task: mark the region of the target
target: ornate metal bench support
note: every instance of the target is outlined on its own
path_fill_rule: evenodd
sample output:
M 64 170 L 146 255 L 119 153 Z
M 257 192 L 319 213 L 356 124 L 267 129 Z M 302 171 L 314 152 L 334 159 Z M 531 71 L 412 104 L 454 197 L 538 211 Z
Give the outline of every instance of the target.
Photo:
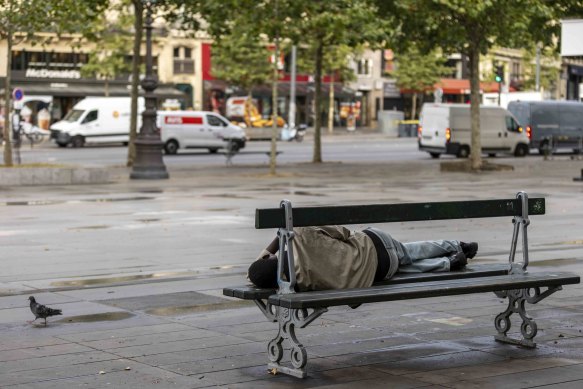
M 272 322 L 276 322 L 277 320 L 276 313 L 275 311 L 276 307 L 259 299 L 255 300 L 253 300 L 260 310 L 268 320 Z
M 320 308 L 314 309 L 310 315 L 307 309 L 289 309 L 280 307 L 276 309 L 276 314 L 279 325 L 279 330 L 277 335 L 268 344 L 268 357 L 270 361 L 268 365 L 268 369 L 276 369 L 276 372 L 286 374 L 300 378 L 304 378 L 308 375 L 305 367 L 307 363 L 307 353 L 304 347 L 298 340 L 295 334 L 295 327 L 304 328 L 314 320 L 328 310 L 325 308 Z M 279 364 L 283 357 L 283 342 L 286 341 L 290 347 L 290 357 L 292 368 Z
M 509 258 L 510 266 L 510 273 L 525 273 L 529 264 L 527 228 L 530 223 L 528 216 L 528 196 L 526 192 L 522 191 L 516 194 L 516 198 L 521 200 L 521 216 L 514 216 L 512 222 L 514 226 Z M 523 260 L 522 264 L 514 263 L 519 233 L 520 227 L 522 225 L 522 241 L 523 251 L 522 249 Z
M 538 329 L 535 321 L 526 314 L 525 303 L 535 304 L 552 294 L 562 289 L 560 285 L 555 287 L 550 287 L 542 293 L 539 287 L 504 291 L 494 292 L 498 297 L 503 298 L 508 297 L 508 306 L 505 311 L 497 315 L 494 321 L 495 327 L 498 333 L 495 337 L 495 340 L 506 343 L 519 345 L 531 348 L 535 348 L 536 344 L 533 340 L 537 333 Z M 519 314 L 522 319 L 521 329 L 522 339 L 508 338 L 507 333 L 511 326 L 510 316 L 514 313 Z

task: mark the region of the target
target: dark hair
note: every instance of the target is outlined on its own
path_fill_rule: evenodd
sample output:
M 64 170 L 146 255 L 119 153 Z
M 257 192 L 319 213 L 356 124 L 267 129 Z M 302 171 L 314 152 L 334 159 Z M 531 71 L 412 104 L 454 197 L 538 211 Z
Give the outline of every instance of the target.
M 278 288 L 277 279 L 277 270 L 278 262 L 275 256 L 268 258 L 260 258 L 251 264 L 248 270 L 248 276 L 250 281 L 259 288 Z M 284 274 L 289 280 L 289 267 L 287 261 L 284 261 Z
M 277 288 L 277 267 L 278 263 L 277 260 L 272 259 L 268 258 L 261 258 L 252 263 L 248 271 L 248 276 L 251 282 L 255 285 L 260 288 Z

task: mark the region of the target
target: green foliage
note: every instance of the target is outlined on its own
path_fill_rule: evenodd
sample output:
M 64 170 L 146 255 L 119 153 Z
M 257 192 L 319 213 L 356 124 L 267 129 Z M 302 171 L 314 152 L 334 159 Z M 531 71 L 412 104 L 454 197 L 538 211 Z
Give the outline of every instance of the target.
M 213 55 L 212 59 L 213 69 L 213 76 L 219 79 L 224 80 L 242 88 L 250 91 L 253 87 L 267 83 L 272 78 L 272 66 L 269 61 L 272 52 L 268 49 L 266 41 L 262 39 L 257 35 L 246 34 L 245 20 L 240 21 L 236 21 L 233 29 L 221 37 L 213 47 Z
M 442 76 L 451 73 L 451 68 L 444 65 L 446 60 L 439 52 L 435 50 L 425 54 L 421 53 L 418 48 L 414 46 L 410 46 L 404 53 L 396 53 L 397 68 L 389 74 L 397 80 L 397 84 L 400 88 L 412 90 L 416 92 L 423 92 L 428 89 L 432 89 L 436 82 L 438 82 Z
M 553 47 L 546 47 L 541 49 L 540 62 L 540 87 L 545 90 L 549 90 L 555 88 L 560 74 L 560 57 L 555 48 Z M 536 48 L 523 49 L 523 56 L 521 65 L 524 71 L 525 79 L 522 85 L 520 85 L 521 89 L 526 90 L 535 90 L 536 84 Z
M 127 1 L 115 1 L 109 10 L 99 16 L 85 34 L 88 40 L 95 44 L 95 48 L 89 55 L 89 62 L 81 67 L 81 72 L 84 77 L 96 76 L 108 80 L 113 79 L 120 74 L 129 72 L 132 65 L 125 60 L 128 53 L 128 48 L 132 47 L 133 37 L 133 20 L 134 16 L 131 12 L 131 2 Z

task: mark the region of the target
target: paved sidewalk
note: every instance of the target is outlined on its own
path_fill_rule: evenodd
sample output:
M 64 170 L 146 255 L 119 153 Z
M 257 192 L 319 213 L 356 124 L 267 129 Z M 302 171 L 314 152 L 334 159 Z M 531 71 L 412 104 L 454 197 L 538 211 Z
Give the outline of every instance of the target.
M 227 255 L 241 256 L 241 262 L 194 271 L 131 273 L 110 277 L 95 275 L 89 279 L 65 278 L 50 281 L 34 277 L 20 282 L 0 281 L 0 388 L 192 388 L 213 387 L 236 388 L 393 388 L 528 388 L 532 387 L 577 388 L 583 387 L 583 286 L 568 286 L 527 310 L 538 321 L 537 349 L 531 350 L 494 342 L 493 317 L 505 309 L 507 305 L 493 294 L 455 296 L 366 305 L 354 310 L 346 307 L 334 308 L 306 328 L 296 332 L 308 350 L 310 377 L 304 380 L 267 373 L 266 342 L 277 333 L 276 324 L 267 322 L 254 305 L 222 297 L 221 288 L 244 283 L 245 260 L 257 252 L 264 236 L 246 236 L 251 227 L 232 226 L 233 238 L 249 238 L 253 243 Z M 435 161 L 383 164 L 295 164 L 278 167 L 278 177 L 267 177 L 265 167 L 236 166 L 232 168 L 200 169 L 195 167 L 171 172 L 171 179 L 162 183 L 128 181 L 125 169 L 119 169 L 116 184 L 91 187 L 62 187 L 22 188 L 2 194 L 3 214 L 10 216 L 24 212 L 8 203 L 50 199 L 57 201 L 79 201 L 91 196 L 113 199 L 138 194 L 142 196 L 163 192 L 165 196 L 156 198 L 164 209 L 173 210 L 190 201 L 189 211 L 196 217 L 207 212 L 251 214 L 256 206 L 275 206 L 283 196 L 304 204 L 416 201 L 508 197 L 522 189 L 547 197 L 547 215 L 535 218 L 530 231 L 532 271 L 552 269 L 582 273 L 583 186 L 571 180 L 580 171 L 582 162 L 561 158 L 544 162 L 535 158 L 503 160 L 516 166 L 515 171 L 472 175 L 460 173 L 441 173 Z M 407 240 L 443 233 L 463 233 L 485 244 L 475 261 L 485 263 L 507 260 L 507 244 L 511 229 L 510 219 L 496 222 L 424 223 L 395 224 L 390 226 Z M 29 293 L 42 303 L 63 309 L 64 316 L 49 319 L 48 327 L 25 323 L 33 318 L 27 306 Z M 15 236 L 13 245 L 5 244 L 0 259 L 6 273 L 12 271 L 21 248 Z M 199 253 L 213 259 L 224 253 L 219 246 L 209 246 Z M 46 254 L 47 267 L 61 254 L 50 249 Z M 131 244 L 115 248 L 129 253 L 140 249 Z M 89 205 L 78 208 L 90 215 L 99 211 Z M 226 198 L 229 204 L 219 207 L 211 199 Z M 31 240 L 30 254 L 44 246 Z M 28 214 L 22 214 L 16 223 L 27 223 Z M 122 212 L 105 207 L 100 213 Z

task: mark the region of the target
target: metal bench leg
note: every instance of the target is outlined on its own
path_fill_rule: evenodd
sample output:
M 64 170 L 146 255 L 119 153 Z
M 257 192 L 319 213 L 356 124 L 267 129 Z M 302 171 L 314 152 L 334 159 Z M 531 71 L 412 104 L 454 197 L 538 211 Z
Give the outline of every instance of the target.
M 498 297 L 503 298 L 508 297 L 508 306 L 505 311 L 497 315 L 494 321 L 495 327 L 498 332 L 495 336 L 495 340 L 500 342 L 519 345 L 530 348 L 535 348 L 536 344 L 533 340 L 538 331 L 536 322 L 526 314 L 525 303 L 535 304 L 557 291 L 563 288 L 560 286 L 546 288 L 548 289 L 541 293 L 540 287 L 494 292 Z M 521 328 L 522 339 L 516 339 L 507 336 L 507 333 L 511 327 L 511 323 L 510 316 L 514 313 L 519 314 L 522 320 Z
M 276 315 L 279 326 L 278 334 L 268 344 L 267 350 L 269 359 L 268 368 L 272 370 L 274 374 L 279 373 L 284 373 L 299 378 L 305 378 L 307 375 L 306 365 L 308 360 L 305 348 L 298 340 L 295 334 L 295 327 L 304 328 L 328 309 L 320 308 L 316 309 L 309 315 L 307 309 L 289 309 L 280 307 L 276 309 Z M 284 349 L 283 344 L 285 340 L 290 347 L 290 357 L 292 368 L 280 364 L 283 357 L 283 353 Z

